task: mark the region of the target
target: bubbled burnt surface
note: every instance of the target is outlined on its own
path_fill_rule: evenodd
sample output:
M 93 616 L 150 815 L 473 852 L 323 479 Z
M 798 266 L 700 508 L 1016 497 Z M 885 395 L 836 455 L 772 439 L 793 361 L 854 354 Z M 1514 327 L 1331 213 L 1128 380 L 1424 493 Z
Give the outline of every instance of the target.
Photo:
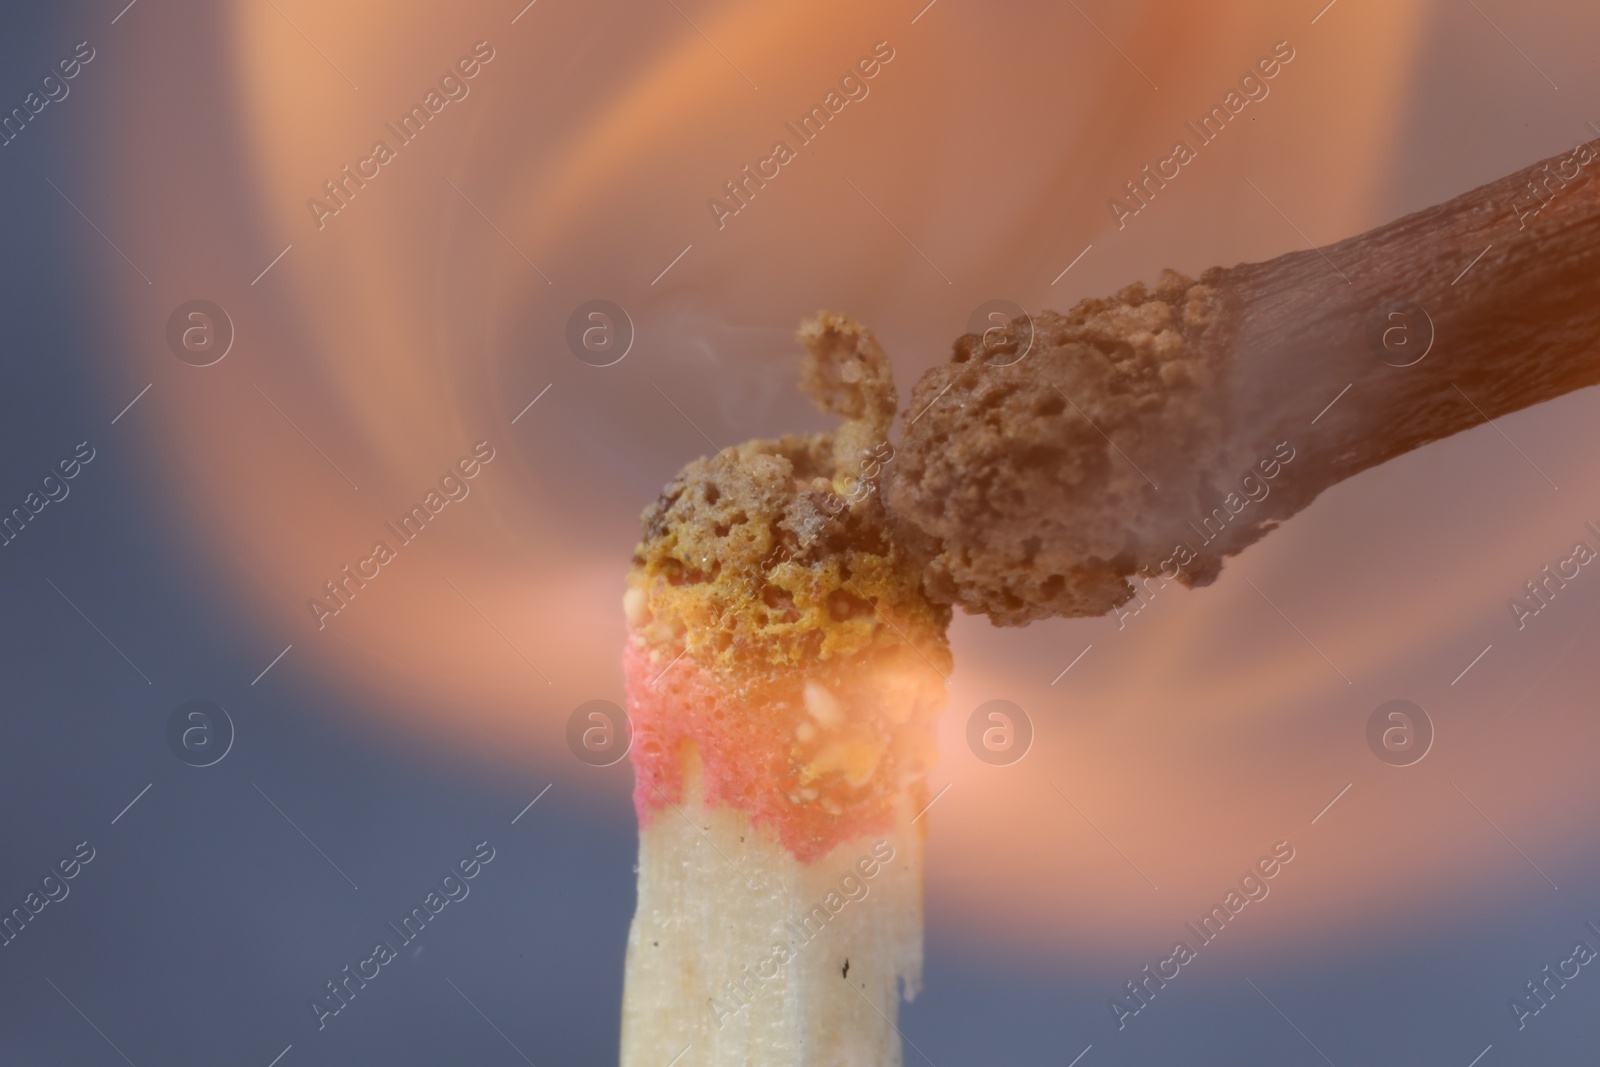
M 737 807 L 805 862 L 855 835 L 891 826 L 898 808 L 921 796 L 934 753 L 931 722 L 941 705 L 950 661 L 944 633 L 951 611 L 923 594 L 921 568 L 893 536 L 878 488 L 888 456 L 886 434 L 897 404 L 888 360 L 868 330 L 844 316 L 824 312 L 803 325 L 798 337 L 806 352 L 800 381 L 819 406 L 845 420 L 835 433 L 749 442 L 688 464 L 645 512 L 624 602 L 631 637 L 624 661 L 641 826 L 681 799 L 693 779 L 705 803 Z
M 1188 516 L 1205 513 L 1227 414 L 1216 387 L 1226 369 L 1228 314 L 1218 291 L 1166 270 L 1152 291 L 1134 284 L 1111 299 L 1087 299 L 1065 314 L 1044 312 L 1032 317 L 1033 345 L 1022 355 L 1027 329 L 1020 320 L 1011 327 L 1007 345 L 984 347 L 980 337 L 968 334 L 956 342 L 951 362 L 927 372 L 914 388 L 909 410 L 922 413 L 903 430 L 888 496 L 899 534 L 925 564 L 928 595 L 1008 626 L 1053 616 L 1100 616 L 1132 597 L 1131 576 L 1168 555 Z M 1178 580 L 1200 585 L 1214 578 L 1219 561 L 1191 569 Z
M 835 433 L 748 442 L 686 465 L 642 516 L 643 532 L 629 577 L 630 621 L 636 633 L 658 650 L 684 651 L 703 666 L 741 682 L 769 672 L 791 670 L 904 640 L 895 630 L 935 640 L 941 655 L 948 609 L 923 596 L 919 566 L 892 535 L 878 488 L 887 429 L 896 405 L 887 358 L 868 330 L 844 316 L 824 312 L 802 326 L 799 337 L 807 353 L 801 379 L 821 409 L 846 416 Z

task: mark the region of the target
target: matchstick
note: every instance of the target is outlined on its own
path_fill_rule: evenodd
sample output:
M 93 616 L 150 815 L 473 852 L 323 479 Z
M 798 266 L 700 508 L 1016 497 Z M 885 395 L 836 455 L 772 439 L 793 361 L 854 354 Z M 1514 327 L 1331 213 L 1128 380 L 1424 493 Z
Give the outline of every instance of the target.
M 1215 580 L 1226 557 L 1237 554 L 1337 482 L 1417 447 L 1600 381 L 1600 141 L 1593 141 L 1441 204 L 1339 243 L 1254 264 L 1208 270 L 1195 282 L 1168 271 L 1150 289 L 1136 283 L 1109 299 L 1085 300 L 1067 314 L 1047 312 L 1013 322 L 1003 336 L 960 338 L 951 362 L 928 371 L 914 388 L 910 408 L 926 412 L 906 428 L 893 469 L 888 501 L 897 532 L 926 566 L 929 595 L 1008 626 L 1056 615 L 1101 616 L 1135 597 L 1137 584 L 1173 580 L 1197 587 Z
M 922 596 L 919 569 L 888 534 L 877 483 L 890 451 L 885 436 L 897 406 L 888 360 L 870 333 L 846 317 L 824 313 L 802 326 L 803 384 L 820 407 L 845 419 L 835 433 L 750 442 L 688 465 L 646 512 L 624 602 L 629 635 L 624 663 L 640 834 L 637 908 L 628 939 L 621 1053 L 623 1067 L 899 1065 L 898 1002 L 918 989 L 921 968 L 923 808 L 935 749 L 931 722 L 943 703 L 949 609 Z
M 898 453 L 885 439 L 897 405 L 887 358 L 869 332 L 844 316 L 824 313 L 802 326 L 803 387 L 844 422 L 835 433 L 747 443 L 687 466 L 646 513 L 624 600 L 629 636 L 624 662 L 640 833 L 638 903 L 628 942 L 621 1053 L 623 1067 L 901 1063 L 897 1007 L 920 983 L 922 829 L 936 716 L 950 662 L 945 637 L 951 603 L 1012 626 L 1052 615 L 1103 615 L 1135 596 L 1134 581 L 1213 582 L 1223 562 L 1342 479 L 1423 444 L 1600 380 L 1600 185 L 1593 180 L 1594 143 L 1340 244 L 1204 274 L 1197 282 L 1166 271 L 1155 285 L 1014 321 L 1001 337 L 961 337 L 951 362 L 919 380 Z

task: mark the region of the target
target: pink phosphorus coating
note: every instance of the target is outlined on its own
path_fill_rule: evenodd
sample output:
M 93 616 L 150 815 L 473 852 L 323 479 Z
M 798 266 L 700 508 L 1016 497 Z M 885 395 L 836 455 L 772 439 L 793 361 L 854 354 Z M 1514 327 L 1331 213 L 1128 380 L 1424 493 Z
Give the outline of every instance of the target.
M 729 806 L 747 813 L 753 827 L 770 831 L 800 862 L 816 862 L 840 843 L 860 835 L 893 829 L 893 801 L 876 795 L 856 800 L 826 786 L 808 800 L 800 792 L 799 767 L 790 755 L 796 725 L 803 713 L 798 680 L 791 700 L 750 701 L 739 697 L 685 656 L 663 672 L 663 663 L 653 663 L 645 643 L 631 640 L 624 655 L 625 692 L 634 736 L 629 756 L 636 775 L 634 802 L 641 829 L 669 803 L 680 804 L 684 798 L 685 760 L 691 747 L 699 756 L 703 802 L 708 806 Z M 826 810 L 831 797 L 838 813 Z

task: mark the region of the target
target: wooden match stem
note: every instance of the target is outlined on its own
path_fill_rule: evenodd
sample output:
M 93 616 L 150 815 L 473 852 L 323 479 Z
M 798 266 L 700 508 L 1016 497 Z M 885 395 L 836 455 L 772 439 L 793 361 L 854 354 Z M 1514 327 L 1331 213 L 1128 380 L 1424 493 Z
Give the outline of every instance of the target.
M 1225 292 L 1236 323 L 1226 399 L 1239 462 L 1245 466 L 1284 439 L 1297 446 L 1295 473 L 1264 504 L 1277 520 L 1302 509 L 1323 490 L 1367 468 L 1488 420 L 1600 382 L 1600 144 L 1598 139 L 1413 215 L 1335 244 L 1258 263 L 1210 271 L 1203 280 Z M 1417 357 L 1431 342 L 1421 361 L 1401 367 L 1385 362 L 1381 335 L 1388 328 L 1389 361 Z M 1230 556 L 1261 533 L 1239 528 L 1236 543 L 1219 546 Z M 1396 317 L 1384 314 L 1400 301 L 1420 306 Z

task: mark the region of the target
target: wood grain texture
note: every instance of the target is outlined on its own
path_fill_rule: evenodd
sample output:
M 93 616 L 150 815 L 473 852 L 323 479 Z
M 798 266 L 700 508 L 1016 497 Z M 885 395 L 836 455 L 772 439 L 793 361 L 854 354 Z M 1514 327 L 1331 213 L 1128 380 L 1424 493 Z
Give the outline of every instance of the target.
M 1338 243 L 1260 263 L 1208 271 L 1202 280 L 1223 292 L 1236 322 L 1225 403 L 1235 430 L 1232 451 L 1243 465 L 1285 439 L 1299 449 L 1293 477 L 1280 483 L 1260 517 L 1281 521 L 1342 480 L 1415 448 L 1600 381 L 1600 143 L 1598 139 L 1426 210 Z M 1232 556 L 1271 527 L 1238 525 L 1212 549 Z M 1416 354 L 1431 342 L 1425 357 L 1410 366 L 1389 365 Z M 1403 303 L 1413 306 L 1391 318 L 1387 313 Z

